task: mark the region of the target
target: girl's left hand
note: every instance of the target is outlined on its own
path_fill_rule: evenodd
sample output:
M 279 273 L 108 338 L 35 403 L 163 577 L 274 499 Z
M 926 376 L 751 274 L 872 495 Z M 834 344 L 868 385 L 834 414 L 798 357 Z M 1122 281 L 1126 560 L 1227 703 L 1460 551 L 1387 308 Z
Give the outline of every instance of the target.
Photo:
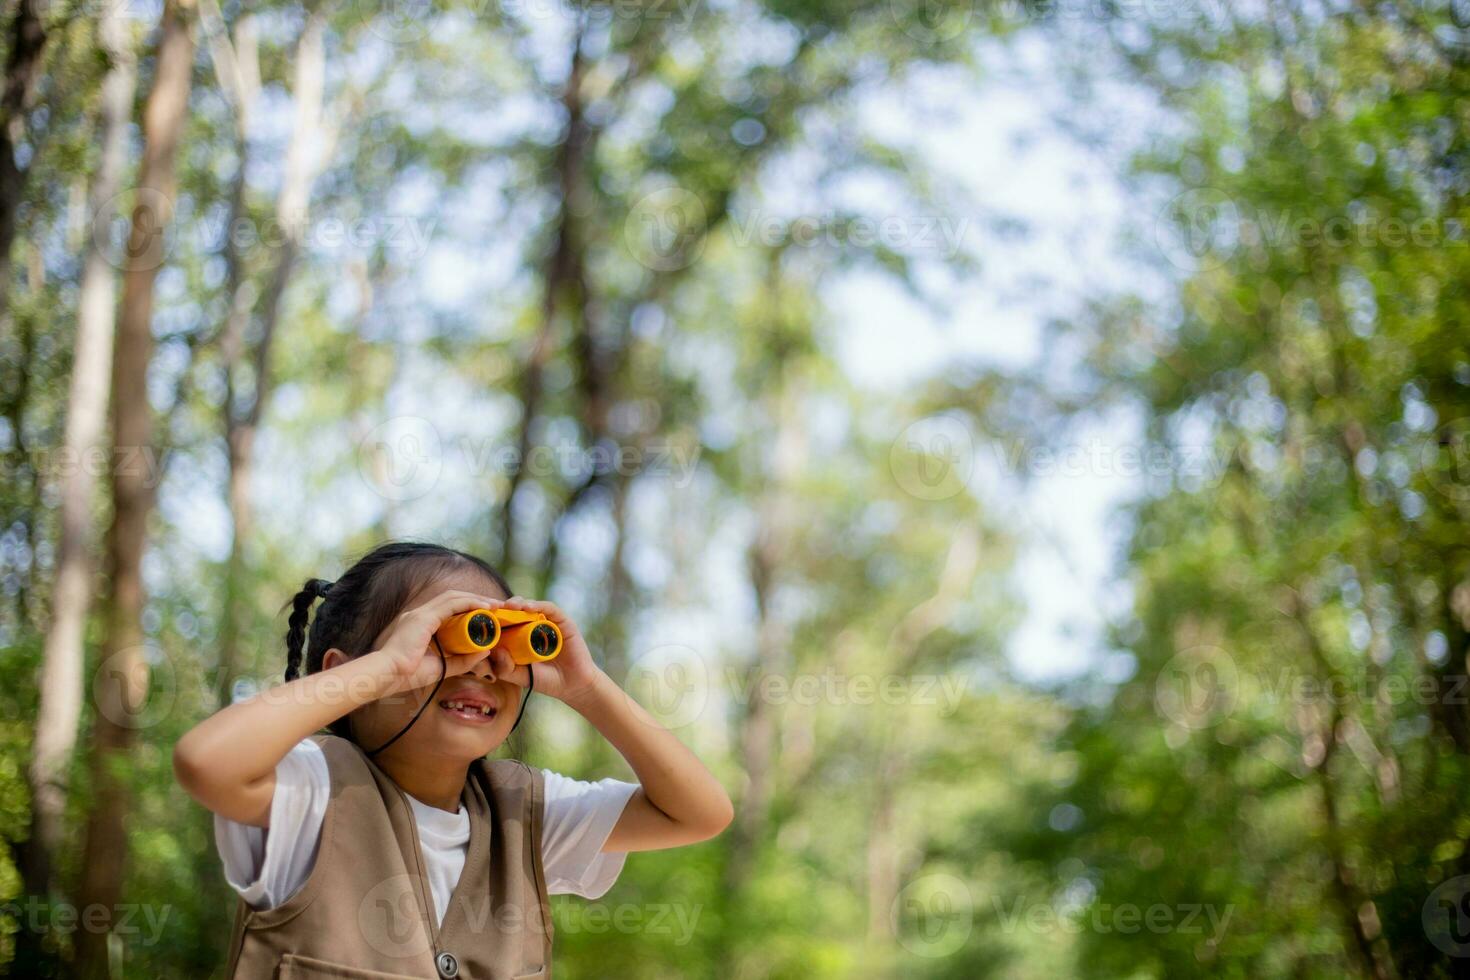
M 556 659 L 535 665 L 535 691 L 565 701 L 573 701 L 582 694 L 589 692 L 603 672 L 594 662 L 585 641 L 573 620 L 551 602 L 513 596 L 499 605 L 504 608 L 540 613 L 557 626 L 562 634 L 562 648 Z M 496 678 L 524 687 L 530 682 L 529 666 L 514 663 L 505 649 L 497 648 L 490 653 L 490 662 Z

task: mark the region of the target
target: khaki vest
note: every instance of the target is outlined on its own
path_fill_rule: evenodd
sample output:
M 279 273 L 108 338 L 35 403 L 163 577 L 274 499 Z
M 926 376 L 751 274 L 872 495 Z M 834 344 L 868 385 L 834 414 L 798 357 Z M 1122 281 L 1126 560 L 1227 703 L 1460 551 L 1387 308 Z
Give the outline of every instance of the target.
M 471 766 L 462 799 L 470 817 L 470 839 L 462 875 L 448 905 L 442 927 L 437 926 L 413 816 L 403 791 L 350 741 L 331 735 L 313 736 L 325 753 L 332 784 L 314 867 L 304 887 L 279 907 L 258 911 L 238 903 L 227 976 L 239 980 L 403 980 L 409 978 L 444 980 L 550 980 L 553 929 L 541 857 L 543 782 L 541 774 L 517 760 L 477 761 Z

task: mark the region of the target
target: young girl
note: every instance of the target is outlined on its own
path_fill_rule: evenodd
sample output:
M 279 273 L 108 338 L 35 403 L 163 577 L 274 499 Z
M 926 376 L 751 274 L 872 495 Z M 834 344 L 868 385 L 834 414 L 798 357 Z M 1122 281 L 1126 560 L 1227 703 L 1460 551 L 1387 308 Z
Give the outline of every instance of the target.
M 226 976 L 238 978 L 548 978 L 551 973 L 550 893 L 601 897 L 619 876 L 626 852 L 673 847 L 710 839 L 733 817 L 728 794 L 696 757 L 597 668 L 576 625 L 553 604 L 514 597 L 500 573 L 472 555 L 428 544 L 388 544 L 374 550 L 333 583 L 312 579 L 294 599 L 287 637 L 287 683 L 222 710 L 188 732 L 175 747 L 175 771 L 184 790 L 215 814 L 216 840 L 229 882 L 240 895 Z M 532 688 L 574 708 L 622 753 L 640 782 L 582 782 L 511 760 L 485 760 L 509 735 Z M 542 613 L 561 629 L 564 647 L 554 661 L 518 667 L 500 647 L 487 654 L 443 654 L 433 636 L 445 619 L 473 609 L 498 607 Z M 307 634 L 311 606 L 323 600 Z

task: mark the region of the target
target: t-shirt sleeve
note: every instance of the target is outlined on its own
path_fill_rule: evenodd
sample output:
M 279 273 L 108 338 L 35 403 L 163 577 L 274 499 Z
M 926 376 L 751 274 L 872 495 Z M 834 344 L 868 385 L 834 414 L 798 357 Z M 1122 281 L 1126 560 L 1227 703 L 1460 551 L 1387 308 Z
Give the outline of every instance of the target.
M 542 862 L 550 894 L 573 894 L 592 899 L 599 898 L 609 890 L 619 876 L 626 859 L 626 853 L 603 853 L 601 849 L 638 786 L 633 783 L 607 778 L 594 782 L 581 781 L 542 769 L 544 781 L 544 815 L 542 833 Z
M 277 907 L 289 899 L 307 882 L 314 864 L 330 794 L 330 778 L 325 756 L 317 743 L 303 739 L 278 763 L 268 829 L 240 823 L 215 814 L 214 823 L 216 844 L 228 882 L 248 905 L 257 910 Z

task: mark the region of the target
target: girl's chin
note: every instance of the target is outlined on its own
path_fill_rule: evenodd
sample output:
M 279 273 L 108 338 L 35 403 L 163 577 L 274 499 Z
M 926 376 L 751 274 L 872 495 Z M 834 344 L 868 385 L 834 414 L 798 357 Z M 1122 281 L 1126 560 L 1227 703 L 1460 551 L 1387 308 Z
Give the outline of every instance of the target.
M 424 714 L 393 748 L 402 747 L 408 755 L 422 755 L 426 757 L 449 757 L 468 762 L 485 755 L 500 745 L 508 732 L 502 732 L 504 719 L 493 713 L 483 718 L 457 717 L 464 712 L 451 713 L 436 705 Z M 368 744 L 380 744 L 402 728 L 405 720 L 384 727 L 384 732 L 376 732 L 366 740 Z
M 451 721 L 434 726 L 432 742 L 439 750 L 458 756 L 464 756 L 468 759 L 478 758 L 498 746 L 504 739 L 500 724 L 473 722 Z

